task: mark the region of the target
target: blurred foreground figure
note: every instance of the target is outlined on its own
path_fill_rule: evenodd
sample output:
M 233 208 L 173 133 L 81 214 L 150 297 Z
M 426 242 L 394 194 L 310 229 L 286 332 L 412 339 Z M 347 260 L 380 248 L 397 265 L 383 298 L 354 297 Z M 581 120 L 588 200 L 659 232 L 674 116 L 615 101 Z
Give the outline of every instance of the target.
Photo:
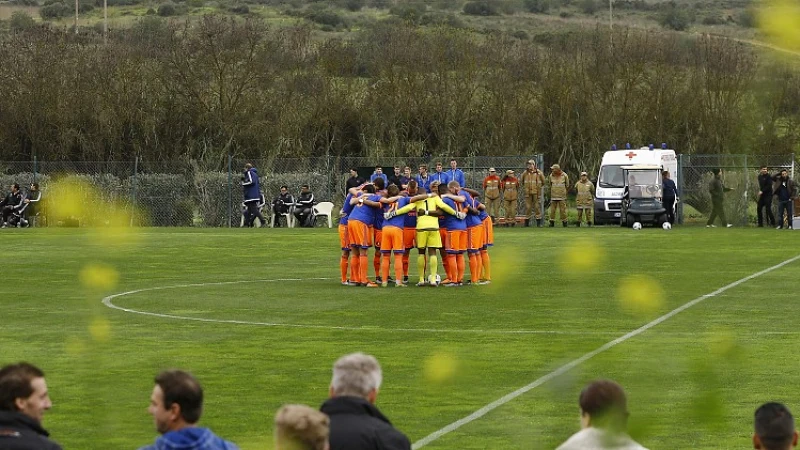
M 275 418 L 275 440 L 276 450 L 329 450 L 329 418 L 323 413 L 304 405 L 284 405 L 278 411 Z
M 753 437 L 753 448 L 761 450 L 789 450 L 797 446 L 798 440 L 798 433 L 795 429 L 793 417 L 788 409 L 783 405 L 779 403 L 766 403 L 758 408 L 755 413 L 755 429 Z
M 0 369 L 0 449 L 7 450 L 61 450 L 60 446 L 48 438 L 49 434 L 42 426 L 43 413 L 52 407 L 43 373 L 40 369 L 28 363 L 11 364 Z
M 626 394 L 620 385 L 610 380 L 599 380 L 591 383 L 581 392 L 579 399 L 582 430 L 570 437 L 567 441 L 557 448 L 557 450 L 647 450 L 631 439 L 626 433 L 628 415 Z

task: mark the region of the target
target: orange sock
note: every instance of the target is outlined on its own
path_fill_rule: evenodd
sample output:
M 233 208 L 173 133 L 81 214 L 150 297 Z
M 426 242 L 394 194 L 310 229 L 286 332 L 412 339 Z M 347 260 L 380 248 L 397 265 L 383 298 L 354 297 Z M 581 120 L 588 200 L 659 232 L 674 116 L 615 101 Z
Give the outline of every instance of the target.
M 360 283 L 360 255 L 355 255 L 351 258 L 350 271 L 350 282 Z
M 381 259 L 381 264 L 380 271 L 383 283 L 388 280 L 390 260 L 390 255 L 387 253 L 383 253 Z
M 394 256 L 394 264 L 395 278 L 397 283 L 403 282 L 403 254 L 397 253 Z
M 465 271 L 465 265 L 466 267 L 465 261 L 463 255 L 459 254 L 455 259 L 456 259 L 457 270 L 456 279 L 455 281 L 459 282 L 463 282 L 464 275 Z
M 482 273 L 483 279 L 487 280 L 491 280 L 490 259 L 489 255 L 487 250 L 481 250 L 482 268 Z
M 402 266 L 403 276 L 406 277 L 408 276 L 409 268 L 409 259 L 410 255 L 408 251 L 402 255 Z
M 482 256 L 480 252 L 478 252 L 477 254 L 476 252 L 477 268 L 477 275 L 478 280 L 484 279 L 483 278 L 483 273 Z
M 360 266 L 359 281 L 361 283 L 367 283 L 368 259 L 367 253 L 361 253 L 359 262 Z
M 479 264 L 476 253 L 469 253 L 469 260 L 471 280 L 474 284 L 479 280 L 478 276 L 479 276 L 478 272 L 479 268 L 478 269 Z
M 456 269 L 456 261 L 457 255 L 453 254 L 447 254 L 445 265 L 446 277 L 452 282 L 457 282 Z
M 381 252 L 377 249 L 375 249 L 375 251 L 373 259 L 373 265 L 375 272 L 376 279 L 379 275 L 380 277 L 381 259 Z
M 349 252 L 347 252 L 342 254 L 340 262 L 341 276 L 341 280 L 343 283 L 347 281 L 348 268 L 349 256 Z

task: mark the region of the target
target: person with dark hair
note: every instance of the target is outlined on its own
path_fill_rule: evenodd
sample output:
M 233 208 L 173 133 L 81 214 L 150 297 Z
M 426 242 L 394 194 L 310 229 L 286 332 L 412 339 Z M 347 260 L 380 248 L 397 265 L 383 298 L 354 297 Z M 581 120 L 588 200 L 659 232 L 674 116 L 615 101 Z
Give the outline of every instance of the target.
M 772 402 L 761 405 L 755 412 L 755 428 L 753 436 L 753 448 L 759 450 L 789 450 L 797 446 L 798 442 L 798 432 L 796 431 L 793 417 L 787 407 L 779 403 Z
M 447 185 L 450 179 L 447 173 L 443 171 L 443 166 L 441 162 L 437 162 L 435 166 L 435 171 L 430 175 L 432 182 L 437 182 L 441 184 Z
M 349 168 L 350 177 L 346 180 L 346 192 L 353 188 L 361 186 L 365 181 L 362 177 L 360 177 L 356 168 Z
M 246 163 L 241 178 L 241 182 L 243 189 L 244 204 L 246 208 L 244 226 L 253 228 L 255 219 L 258 218 L 261 224 L 267 223 L 259 209 L 259 205 L 261 202 L 261 197 L 260 182 L 257 170 L 251 163 Z
M 670 177 L 670 172 L 665 169 L 662 173 L 662 202 L 665 209 L 666 209 L 667 221 L 671 224 L 675 224 L 675 205 L 678 200 L 678 193 L 676 184 Z
M 375 170 L 371 176 L 370 177 L 370 182 L 374 182 L 376 178 L 380 178 L 384 180 L 384 185 L 386 185 L 388 181 L 386 174 L 384 174 L 381 166 L 376 166 Z
M 455 159 L 451 159 L 449 165 L 450 163 L 450 169 L 446 173 L 448 177 L 448 181 L 457 181 L 461 187 L 465 187 L 466 185 L 465 175 L 463 171 L 457 168 L 457 162 Z
M 32 183 L 29 190 L 18 205 L 12 209 L 12 214 L 9 220 L 9 225 L 12 226 L 27 227 L 30 223 L 30 218 L 36 215 L 36 209 L 41 199 L 41 192 L 38 183 Z
M 592 382 L 584 388 L 579 397 L 582 430 L 572 436 L 556 450 L 647 450 L 631 439 L 626 433 L 628 415 L 626 395 L 622 387 L 614 381 L 606 380 L 598 380 Z
M 388 181 L 386 185 L 387 188 L 393 184 L 401 188 L 401 184 L 402 172 L 400 166 L 394 166 L 394 173 L 388 177 Z
M 717 217 L 719 217 L 723 225 L 730 229 L 733 225 L 727 222 L 724 210 L 724 193 L 734 190 L 731 188 L 725 187 L 721 177 L 722 173 L 722 169 L 714 169 L 714 177 L 709 185 L 709 191 L 711 195 L 712 207 L 712 211 L 706 225 L 707 228 L 711 228 L 715 227 L 714 222 Z
M 773 190 L 778 202 L 778 219 L 776 229 L 782 229 L 784 222 L 784 212 L 787 219 L 788 229 L 793 229 L 792 221 L 793 217 L 793 202 L 797 197 L 798 193 L 795 181 L 789 178 L 787 169 L 782 169 L 779 175 L 775 175 L 774 180 Z
M 294 214 L 301 227 L 312 227 L 313 225 L 311 218 L 313 217 L 313 207 L 315 203 L 314 195 L 310 190 L 309 185 L 305 184 L 301 186 L 301 193 L 297 200 Z
M 279 217 L 283 214 L 289 213 L 291 207 L 294 203 L 294 198 L 288 191 L 288 187 L 284 185 L 280 187 L 280 195 L 274 199 L 272 203 L 273 214 L 275 218 L 274 223 L 274 227 L 279 227 Z
M 152 445 L 143 447 L 139 450 L 166 450 L 179 448 L 186 450 L 237 450 L 238 446 L 217 436 L 209 429 L 196 426 L 202 414 L 203 404 L 203 390 L 197 379 L 190 374 L 180 370 L 166 370 L 155 377 L 155 384 L 151 397 L 148 412 L 153 416 L 157 432 L 162 435 Z
M 22 195 L 19 188 L 19 185 L 15 183 L 10 186 L 10 191 L 2 201 L 0 201 L 0 211 L 1 217 L 0 224 L 4 229 L 7 225 L 8 219 L 12 214 L 14 209 L 22 203 Z
M 401 190 L 405 190 L 408 188 L 408 184 L 413 178 L 411 174 L 411 169 L 408 165 L 403 168 L 403 173 L 401 177 L 400 178 L 400 185 L 397 186 L 401 188 Z
M 775 219 L 772 209 L 773 187 L 773 180 L 772 176 L 769 172 L 767 166 L 762 166 L 758 178 L 759 189 L 757 207 L 758 227 L 764 227 L 764 216 L 763 211 L 766 211 L 767 224 L 770 226 L 776 226 Z
M 52 407 L 43 371 L 31 364 L 23 362 L 16 364 L 8 365 L 0 369 L 0 449 L 9 450 L 61 450 L 60 446 L 48 438 L 49 434 L 42 426 L 43 414 Z

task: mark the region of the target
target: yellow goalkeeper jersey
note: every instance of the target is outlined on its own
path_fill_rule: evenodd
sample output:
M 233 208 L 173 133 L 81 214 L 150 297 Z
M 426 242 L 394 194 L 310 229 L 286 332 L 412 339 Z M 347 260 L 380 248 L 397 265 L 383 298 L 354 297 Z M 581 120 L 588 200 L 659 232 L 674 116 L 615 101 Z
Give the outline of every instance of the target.
M 417 211 L 417 230 L 439 230 L 439 218 L 436 216 L 425 215 L 425 211 L 435 211 L 440 209 L 451 215 L 455 215 L 456 211 L 442 201 L 441 197 L 435 196 L 405 206 L 397 210 L 398 215 L 407 213 L 413 209 Z

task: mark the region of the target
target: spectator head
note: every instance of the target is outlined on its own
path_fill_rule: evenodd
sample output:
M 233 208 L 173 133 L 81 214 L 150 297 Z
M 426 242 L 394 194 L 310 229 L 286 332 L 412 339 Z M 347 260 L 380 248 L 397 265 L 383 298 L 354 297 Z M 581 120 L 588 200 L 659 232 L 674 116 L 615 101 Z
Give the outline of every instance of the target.
M 588 177 L 588 173 L 586 172 L 581 172 L 580 176 L 581 180 L 586 180 Z
M 356 169 L 354 168 L 350 168 L 349 171 L 351 177 L 357 177 L 358 175 L 358 173 Z
M 411 169 L 409 166 L 405 166 L 403 169 L 403 172 L 404 176 L 409 177 L 411 176 Z
M 420 174 L 426 174 L 428 169 L 427 165 L 423 165 L 425 164 L 421 165 L 420 165 L 418 170 Z
M 788 408 L 779 403 L 772 402 L 763 404 L 755 412 L 755 429 L 753 437 L 753 444 L 755 449 L 770 450 L 788 450 L 797 446 L 798 442 L 798 434 L 795 428 L 793 417 Z
M 351 396 L 362 398 L 374 404 L 376 400 L 382 381 L 382 372 L 379 363 L 373 356 L 359 353 L 342 356 L 333 366 L 333 375 L 329 392 L 330 397 Z
M 284 185 L 283 184 L 280 188 L 281 195 L 282 194 L 286 194 L 288 191 L 288 186 Z
M 579 404 L 581 412 L 581 423 L 584 428 L 591 427 L 605 429 L 617 432 L 622 432 L 626 430 L 628 416 L 626 395 L 622 387 L 614 381 L 606 380 L 598 380 L 592 382 L 584 388 L 579 397 Z
M 437 162 L 435 167 L 437 172 L 442 172 L 443 168 L 443 166 L 441 162 Z
M 385 189 L 385 182 L 383 178 L 375 178 L 377 179 L 373 180 L 373 184 L 375 185 L 376 190 L 381 190 Z
M 399 166 L 395 166 L 394 168 L 394 172 L 395 176 L 400 176 L 401 174 L 401 168 Z
M 387 190 L 387 195 L 390 197 L 398 196 L 400 191 L 398 186 L 394 184 L 390 184 Z
M 329 432 L 330 420 L 325 414 L 321 412 L 304 405 L 284 405 L 278 411 L 275 417 L 275 438 L 276 450 L 329 450 Z
M 19 184 L 15 183 L 10 186 L 13 193 L 15 193 L 19 191 Z
M 440 183 L 437 179 L 436 181 L 432 181 L 429 186 L 430 192 L 434 193 L 438 193 L 438 187 Z
M 248 162 L 244 166 L 244 168 L 246 171 L 251 169 L 253 168 L 253 164 Z
M 551 169 L 554 173 L 559 174 L 561 173 L 561 168 L 559 164 L 553 164 L 551 167 Z
M 43 372 L 32 364 L 21 362 L 16 364 L 8 365 L 0 369 L 0 411 L 17 412 L 26 415 L 41 424 L 44 413 L 52 407 Z
M 370 194 L 374 194 L 376 192 L 375 185 L 373 184 L 367 184 L 363 186 L 362 191 Z
M 309 185 L 305 184 L 301 186 L 301 192 L 305 193 L 309 192 L 310 188 Z
M 203 397 L 203 391 L 198 381 L 189 373 L 179 370 L 165 370 L 155 377 L 155 382 L 148 411 L 154 418 L 156 429 L 160 434 L 178 430 L 192 426 L 199 421 L 202 413 Z
M 416 180 L 409 180 L 409 181 L 407 185 L 407 191 L 410 196 L 416 195 L 418 187 Z
M 722 169 L 718 168 L 714 168 L 716 169 L 713 169 L 713 173 L 715 177 L 717 177 L 721 176 L 722 172 Z
M 782 169 L 780 173 L 782 179 L 788 179 L 788 170 L 786 169 Z
M 457 163 L 455 159 L 451 159 L 450 161 L 450 165 L 451 169 L 455 170 L 457 167 Z
M 382 167 L 380 166 L 376 166 L 375 169 L 375 173 L 379 175 L 383 173 L 382 171 Z
M 460 184 L 455 180 L 451 181 L 446 185 L 451 193 L 455 194 L 459 191 L 460 187 Z
M 761 174 L 767 174 L 768 172 L 768 167 L 764 165 L 765 166 L 761 166 L 760 171 Z
M 496 175 L 496 169 L 492 167 L 493 168 L 489 168 L 489 173 L 490 177 L 492 175 Z
M 527 168 L 532 171 L 532 170 L 536 168 L 536 164 L 535 160 L 531 160 L 533 159 L 527 161 Z
M 515 173 L 514 170 L 509 169 L 509 170 L 506 171 L 506 177 L 513 177 Z
M 439 183 L 438 185 L 437 183 L 437 193 L 440 195 L 444 195 L 449 193 L 449 191 L 448 184 L 443 183 Z
M 31 185 L 31 189 L 34 191 L 38 191 L 39 189 L 39 184 L 37 183 L 32 183 Z
M 668 170 L 664 170 L 663 172 L 662 170 L 662 177 L 665 179 L 669 179 L 670 177 L 670 172 Z

